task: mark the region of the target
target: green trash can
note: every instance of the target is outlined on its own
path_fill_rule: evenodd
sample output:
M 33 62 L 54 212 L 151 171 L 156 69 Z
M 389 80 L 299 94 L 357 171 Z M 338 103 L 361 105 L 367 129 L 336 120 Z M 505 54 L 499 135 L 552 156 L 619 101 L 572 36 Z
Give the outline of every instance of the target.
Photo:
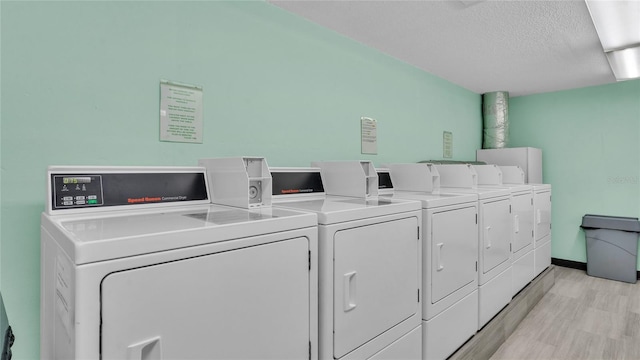
M 637 218 L 607 216 L 587 214 L 583 216 L 582 225 L 586 235 L 587 255 L 587 275 L 632 283 L 637 283 L 637 264 L 638 238 L 640 231 L 640 223 Z

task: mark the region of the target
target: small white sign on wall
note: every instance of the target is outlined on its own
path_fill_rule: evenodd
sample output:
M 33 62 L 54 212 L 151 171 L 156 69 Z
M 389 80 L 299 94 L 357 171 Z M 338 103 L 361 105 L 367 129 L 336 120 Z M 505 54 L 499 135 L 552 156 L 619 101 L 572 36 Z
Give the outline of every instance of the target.
M 377 120 L 366 117 L 361 117 L 361 154 L 377 154 Z
M 444 131 L 443 134 L 443 158 L 448 159 L 452 158 L 453 150 L 453 136 L 452 132 Z
M 202 87 L 171 82 L 163 80 L 160 84 L 160 140 L 171 142 L 202 143 L 203 123 L 203 94 Z

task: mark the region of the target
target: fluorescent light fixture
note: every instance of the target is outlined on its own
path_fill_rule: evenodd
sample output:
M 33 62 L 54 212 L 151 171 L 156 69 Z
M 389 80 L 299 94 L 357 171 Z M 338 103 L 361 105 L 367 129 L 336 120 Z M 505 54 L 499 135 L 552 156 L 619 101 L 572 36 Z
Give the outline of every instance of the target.
M 585 0 L 601 43 L 617 80 L 626 80 L 640 77 L 640 0 Z
M 617 80 L 627 80 L 636 78 L 640 78 L 640 45 L 635 47 L 627 48 L 622 50 L 618 50 L 607 52 L 606 54 L 611 67 Z
M 630 45 L 640 44 L 640 1 L 635 0 L 625 1 L 587 0 L 586 3 L 592 18 L 599 37 L 605 51 L 609 51 L 627 47 Z

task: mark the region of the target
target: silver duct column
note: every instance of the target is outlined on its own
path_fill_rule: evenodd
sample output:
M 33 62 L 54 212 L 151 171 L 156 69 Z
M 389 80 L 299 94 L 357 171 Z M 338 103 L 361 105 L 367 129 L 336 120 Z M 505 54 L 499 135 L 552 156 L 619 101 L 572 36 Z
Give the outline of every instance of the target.
M 509 97 L 509 93 L 505 91 L 497 91 L 483 94 L 482 102 L 483 106 L 483 149 L 489 149 L 504 148 L 508 146 L 509 138 L 508 103 Z

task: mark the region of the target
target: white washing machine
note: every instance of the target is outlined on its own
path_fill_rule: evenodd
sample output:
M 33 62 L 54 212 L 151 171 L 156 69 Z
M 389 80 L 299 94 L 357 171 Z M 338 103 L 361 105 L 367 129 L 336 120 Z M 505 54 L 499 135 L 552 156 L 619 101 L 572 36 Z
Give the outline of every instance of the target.
M 421 210 L 418 202 L 377 197 L 377 176 L 371 163 L 366 161 L 320 164 L 324 170 L 317 168 L 271 168 L 274 208 L 285 208 L 314 213 L 318 215 L 319 247 L 319 339 L 320 343 L 319 356 L 322 359 L 421 359 L 422 355 L 422 273 Z
M 437 192 L 439 179 L 438 171 L 430 164 L 412 164 L 387 164 L 388 171 L 379 170 L 380 185 L 386 196 L 419 201 L 422 205 L 423 233 L 423 288 L 425 293 L 423 303 L 423 358 L 431 360 L 447 358 L 476 333 L 478 326 L 478 196 L 474 194 L 450 194 Z
M 534 234 L 534 277 L 538 275 L 548 267 L 551 263 L 551 230 L 552 226 L 551 221 L 551 210 L 552 188 L 550 184 L 530 184 L 533 188 L 533 200 L 534 224 L 533 228 Z M 500 166 L 503 176 L 503 181 L 507 182 L 520 184 L 524 183 L 522 169 L 516 166 Z
M 461 165 L 435 165 L 440 175 L 441 192 L 448 192 L 473 193 L 478 195 L 479 229 L 478 233 L 479 243 L 479 294 L 478 330 L 487 323 L 503 308 L 512 300 L 512 267 L 511 252 L 512 240 L 510 194 L 510 190 L 482 187 L 477 186 L 477 174 L 472 165 L 465 164 Z
M 505 188 L 510 190 L 511 194 L 512 234 L 512 274 L 513 278 L 512 289 L 512 296 L 514 296 L 534 279 L 534 232 L 533 225 L 534 221 L 533 188 L 530 184 L 517 183 L 509 176 L 506 182 L 500 167 L 496 165 L 472 165 L 478 176 L 478 186 L 485 187 Z M 524 179 L 524 174 L 523 170 L 516 166 L 515 168 L 519 170 L 519 178 Z
M 317 359 L 317 220 L 314 214 L 267 208 L 252 210 L 211 205 L 204 168 L 158 167 L 50 167 L 47 176 L 47 204 L 41 220 L 41 358 L 47 359 Z

